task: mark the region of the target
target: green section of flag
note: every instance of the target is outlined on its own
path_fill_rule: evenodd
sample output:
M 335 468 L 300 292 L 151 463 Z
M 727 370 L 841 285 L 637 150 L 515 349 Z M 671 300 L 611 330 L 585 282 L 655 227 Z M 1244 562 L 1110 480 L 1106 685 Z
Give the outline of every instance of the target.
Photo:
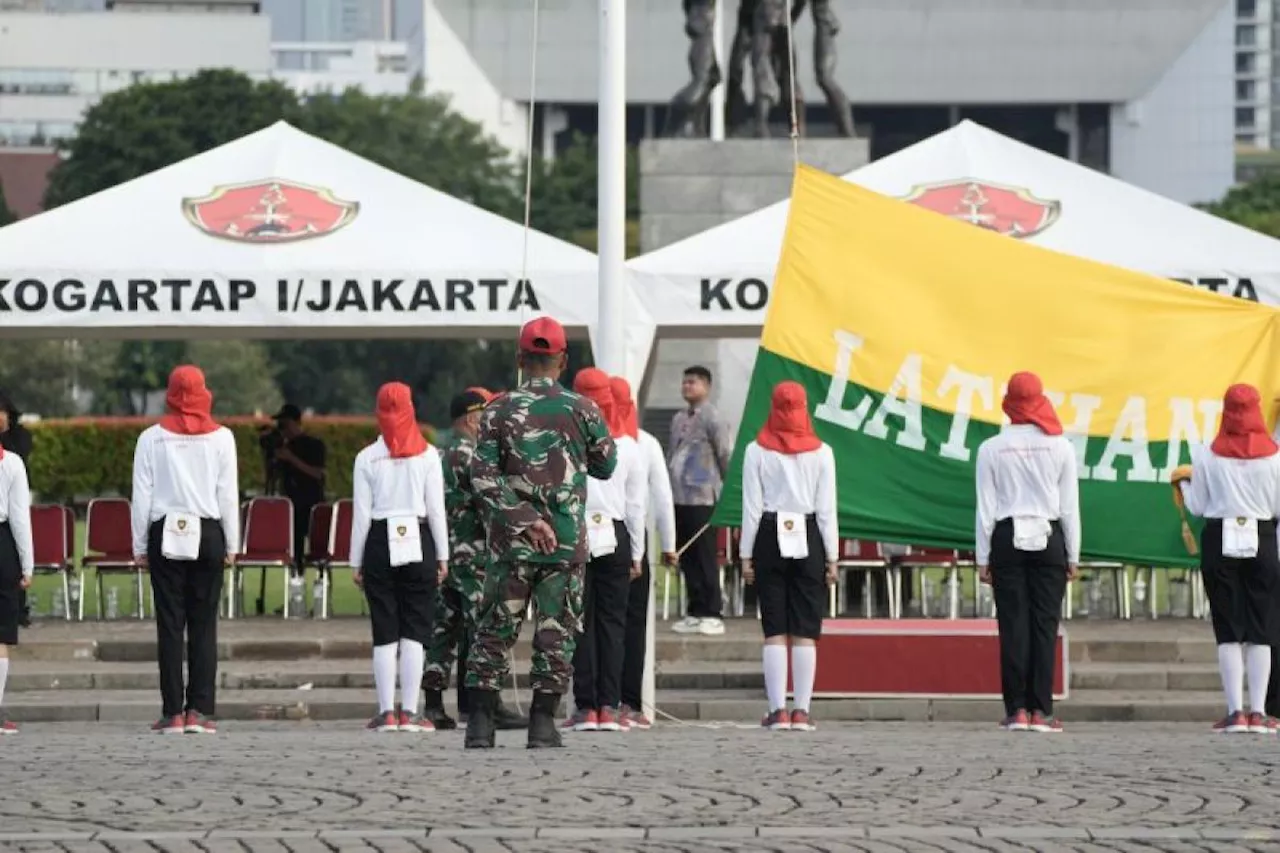
M 888 439 L 877 438 L 814 418 L 815 431 L 833 448 L 837 465 L 840 532 L 842 537 L 969 550 L 974 546 L 975 499 L 974 464 L 979 444 L 999 430 L 996 426 L 972 421 L 968 428 L 969 462 L 941 457 L 938 449 L 947 442 L 952 426 L 952 414 L 925 408 L 922 421 L 927 447 L 921 452 L 896 444 L 901 418 L 890 416 Z M 1080 493 L 1083 522 L 1082 559 L 1115 561 L 1138 565 L 1195 566 L 1199 560 L 1188 555 L 1182 543 L 1180 519 L 1172 503 L 1169 483 L 1127 483 L 1128 458 L 1120 457 L 1117 482 L 1080 480 Z M 742 421 L 724 491 L 711 522 L 717 526 L 737 527 L 741 517 L 741 464 L 745 449 L 767 417 L 772 389 L 779 381 L 794 380 L 806 387 L 811 412 L 826 398 L 832 377 L 761 348 L 758 353 Z M 850 409 L 866 395 L 873 399 L 872 413 L 883 395 L 849 383 L 842 406 Z M 1094 437 L 1088 441 L 1085 463 L 1094 466 L 1103 454 L 1107 439 Z M 1164 466 L 1167 443 L 1153 441 L 1148 448 L 1157 470 Z M 1183 461 L 1190 459 L 1184 447 Z

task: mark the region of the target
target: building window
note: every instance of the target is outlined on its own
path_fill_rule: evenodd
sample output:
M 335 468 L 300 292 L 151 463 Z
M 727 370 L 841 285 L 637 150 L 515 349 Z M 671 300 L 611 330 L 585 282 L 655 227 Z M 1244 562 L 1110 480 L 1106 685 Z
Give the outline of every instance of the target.
M 1236 30 L 1236 47 L 1255 47 L 1257 43 L 1256 30 L 1257 28 L 1253 25 L 1237 25 Z
M 1252 80 L 1237 80 L 1235 86 L 1235 96 L 1237 102 L 1251 103 L 1256 99 L 1256 83 Z
M 1239 19 L 1254 19 L 1257 15 L 1257 4 L 1256 0 L 1237 0 L 1236 5 L 1236 14 Z
M 1252 74 L 1256 72 L 1257 62 L 1257 54 L 1250 52 L 1237 52 L 1235 58 L 1235 66 L 1237 74 Z
M 1249 129 L 1255 127 L 1255 109 L 1251 107 L 1237 107 L 1235 110 L 1235 124 L 1237 129 Z

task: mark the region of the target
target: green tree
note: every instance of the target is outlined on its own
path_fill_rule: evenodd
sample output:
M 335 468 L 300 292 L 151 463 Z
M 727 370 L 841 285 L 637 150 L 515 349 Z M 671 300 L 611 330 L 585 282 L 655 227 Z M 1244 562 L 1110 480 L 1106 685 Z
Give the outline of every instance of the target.
M 18 220 L 17 215 L 7 206 L 2 182 L 0 182 L 0 228 Z
M 228 70 L 206 70 L 184 80 L 140 84 L 109 94 L 87 111 L 73 139 L 59 144 L 64 156 L 50 173 L 44 207 L 51 208 L 109 188 L 203 152 L 295 115 L 299 105 L 295 93 L 277 81 L 255 82 L 239 72 Z
M 10 340 L 0 340 L 0 388 L 6 392 L 20 410 L 48 417 L 58 417 L 76 414 L 75 390 L 93 390 L 94 351 L 86 349 L 74 341 L 60 340 Z
M 576 135 L 570 145 L 551 162 L 535 157 L 532 187 L 531 224 L 536 229 L 572 242 L 595 252 L 597 244 L 598 164 L 598 147 L 595 139 Z M 628 257 L 638 254 L 639 180 L 638 155 L 633 147 L 627 151 L 627 192 L 626 213 L 628 221 Z
M 226 340 L 196 340 L 187 347 L 186 360 L 200 367 L 205 375 L 207 384 L 214 396 L 214 411 L 220 416 L 262 413 L 268 416 L 275 413 L 284 400 L 272 370 L 268 351 L 262 343 L 254 341 Z
M 1246 184 L 1232 188 L 1220 201 L 1198 206 L 1207 211 L 1236 223 L 1280 239 L 1280 174 L 1269 172 Z

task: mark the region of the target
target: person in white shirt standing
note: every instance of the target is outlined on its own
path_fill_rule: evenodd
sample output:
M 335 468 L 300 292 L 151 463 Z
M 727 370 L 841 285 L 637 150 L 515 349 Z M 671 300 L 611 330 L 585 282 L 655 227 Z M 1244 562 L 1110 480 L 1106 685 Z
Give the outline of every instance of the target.
M 836 470 L 833 451 L 814 433 L 803 386 L 786 380 L 774 387 L 768 421 L 745 450 L 743 465 L 743 503 L 741 541 L 742 567 L 745 581 L 756 585 L 764 637 L 763 664 L 770 711 L 761 724 L 771 730 L 814 731 L 810 710 L 826 595 L 825 586 L 835 582 L 838 541 Z M 790 643 L 795 705 L 790 713 L 786 708 L 787 656 Z
M 198 367 L 187 365 L 175 368 L 169 377 L 165 416 L 138 437 L 134 456 L 132 498 L 132 530 L 134 558 L 149 569 L 155 605 L 163 716 L 151 728 L 161 734 L 211 734 L 216 733 L 217 621 L 225 567 L 230 566 L 238 549 L 240 530 L 237 454 L 233 434 L 212 419 L 212 396 Z M 189 680 L 184 691 L 183 670 L 184 630 Z
M 670 571 L 676 564 L 676 536 L 672 490 L 663 449 L 658 439 L 646 431 L 639 429 L 637 408 L 628 382 L 622 377 L 611 377 L 611 387 L 623 434 L 636 440 L 647 486 L 648 506 L 645 520 L 656 527 L 663 563 Z M 652 592 L 649 555 L 646 548 L 639 578 L 631 584 L 628 596 L 620 716 L 627 729 L 649 730 L 653 723 L 643 711 L 642 696 L 646 653 L 649 603 Z
M 33 574 L 34 558 L 30 512 L 31 500 L 25 464 L 20 456 L 0 446 L 0 736 L 17 734 L 17 725 L 8 720 L 3 711 L 4 693 L 9 670 L 9 647 L 17 645 L 22 605 L 22 592 L 29 588 Z
M 1275 631 L 1276 596 L 1280 594 L 1280 558 L 1277 553 L 1276 517 L 1280 514 L 1280 449 L 1267 431 L 1256 388 L 1238 383 L 1227 390 L 1218 433 L 1209 447 L 1195 454 L 1192 466 L 1180 466 L 1172 474 L 1176 502 L 1183 502 L 1188 512 L 1206 519 L 1201 536 L 1201 569 L 1218 649 L 1219 666 L 1228 712 L 1214 727 L 1215 732 L 1275 734 L 1278 722 L 1264 712 L 1271 667 L 1271 641 Z M 1246 717 L 1243 708 L 1243 689 L 1247 669 L 1251 713 Z
M 1062 724 L 1053 716 L 1052 697 L 1057 632 L 1067 581 L 1075 576 L 1080 554 L 1081 532 L 1075 452 L 1037 375 L 1021 371 L 1010 378 L 1002 406 L 1011 423 L 979 446 L 976 464 L 976 494 L 975 555 L 981 581 L 993 585 L 1000 644 L 1002 690 L 1006 714 L 1001 726 L 1010 731 L 1061 732 Z
M 434 724 L 419 713 L 420 691 L 425 669 L 425 647 L 431 640 L 437 586 L 446 578 L 449 553 L 442 464 L 438 451 L 428 444 L 418 424 L 408 385 L 390 382 L 379 389 L 375 410 L 381 436 L 357 455 L 353 471 L 353 517 L 350 552 L 354 583 L 362 587 L 369 603 L 373 640 L 373 670 L 379 710 L 366 727 L 374 732 L 434 732 Z M 399 666 L 401 705 L 395 705 L 397 662 Z
M 573 657 L 573 691 L 576 709 L 562 727 L 579 731 L 620 731 L 624 728 L 618 714 L 621 698 L 628 599 L 631 586 L 640 576 L 645 544 L 646 479 L 636 440 L 624 433 L 614 401 L 609 375 L 596 368 L 584 368 L 576 374 L 572 389 L 598 406 L 617 449 L 617 466 L 607 481 L 588 477 L 585 511 L 589 557 L 584 579 L 582 632 Z

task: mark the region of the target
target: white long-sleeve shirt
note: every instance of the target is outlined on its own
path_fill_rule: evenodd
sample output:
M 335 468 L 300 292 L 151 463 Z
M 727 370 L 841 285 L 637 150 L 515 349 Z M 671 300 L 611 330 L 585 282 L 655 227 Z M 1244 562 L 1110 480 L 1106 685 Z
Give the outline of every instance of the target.
M 154 424 L 138 437 L 134 455 L 131 523 L 134 555 L 146 556 L 150 525 L 172 513 L 190 514 L 203 519 L 219 519 L 224 533 L 228 553 L 237 553 L 241 548 L 237 453 L 233 434 L 225 426 L 203 435 L 186 435 L 170 432 Z
M 1273 519 L 1280 515 L 1280 454 L 1254 459 L 1240 459 L 1220 457 L 1205 447 L 1194 459 L 1191 480 L 1180 483 L 1187 511 L 1194 515 L 1210 519 L 1226 519 L 1242 517 L 1257 520 Z
M 645 517 L 647 497 L 647 482 L 645 469 L 639 446 L 636 441 L 627 435 L 614 439 L 617 450 L 617 466 L 608 481 L 589 477 L 587 483 L 586 511 L 603 513 L 607 517 L 624 523 L 630 540 L 631 561 L 638 562 L 643 558 L 645 549 Z
M 353 520 L 349 562 L 355 570 L 362 566 L 367 537 L 373 521 L 404 517 L 426 518 L 435 548 L 434 558 L 438 563 L 449 560 L 449 542 L 446 518 L 442 462 L 436 447 L 430 446 L 421 454 L 412 457 L 392 458 L 383 440 L 379 438 L 357 455 L 353 470 Z M 424 554 L 424 559 L 430 560 L 430 555 Z
M 28 478 L 23 460 L 16 453 L 6 452 L 0 460 L 0 523 L 8 523 L 16 545 L 22 573 L 27 578 L 32 577 L 34 566 L 34 554 L 30 513 L 31 499 Z
M 838 553 L 838 527 L 835 460 L 832 449 L 824 442 L 818 450 L 796 454 L 784 454 L 765 449 L 753 441 L 746 448 L 743 464 L 743 507 L 740 552 L 744 557 L 751 557 L 763 512 L 784 512 L 815 515 L 827 562 L 836 561 Z
M 657 532 L 662 553 L 674 553 L 677 547 L 672 488 L 662 445 L 656 437 L 640 429 L 637 440 L 645 469 L 648 488 L 649 510 L 647 518 L 652 522 Z
M 992 533 L 998 521 L 1015 517 L 1036 518 L 1060 523 L 1066 544 L 1068 561 L 1072 564 L 1079 563 L 1081 536 L 1076 456 L 1073 446 L 1065 436 L 1049 436 L 1034 425 L 1008 425 L 998 434 L 984 441 L 979 448 L 976 465 L 977 507 L 975 529 L 975 555 L 978 566 L 989 565 Z

